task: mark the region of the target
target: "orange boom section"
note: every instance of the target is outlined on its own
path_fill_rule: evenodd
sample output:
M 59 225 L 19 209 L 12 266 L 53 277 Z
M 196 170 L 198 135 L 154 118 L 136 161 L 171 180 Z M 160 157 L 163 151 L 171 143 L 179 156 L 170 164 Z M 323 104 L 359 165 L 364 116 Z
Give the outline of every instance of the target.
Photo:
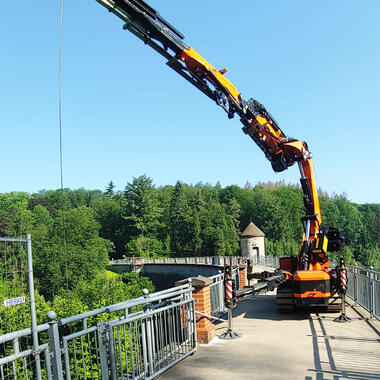
M 237 104 L 239 104 L 241 99 L 240 94 L 236 87 L 228 80 L 224 77 L 224 73 L 228 71 L 225 69 L 218 71 L 214 67 L 192 48 L 191 47 L 183 50 L 180 56 L 181 60 L 184 62 L 188 70 L 193 73 L 201 77 L 205 77 L 210 82 L 217 88 L 222 91 L 225 90 L 234 99 Z

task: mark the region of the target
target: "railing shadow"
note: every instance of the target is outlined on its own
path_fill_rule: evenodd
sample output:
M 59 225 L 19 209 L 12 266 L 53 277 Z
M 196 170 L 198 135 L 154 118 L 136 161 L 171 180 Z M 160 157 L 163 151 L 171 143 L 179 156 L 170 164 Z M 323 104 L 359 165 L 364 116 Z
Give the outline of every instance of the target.
M 310 380 L 314 379 L 319 380 L 335 380 L 344 379 L 371 380 L 380 379 L 380 373 L 374 371 L 378 370 L 379 365 L 374 365 L 369 358 L 374 358 L 378 357 L 378 350 L 377 346 L 379 339 L 374 339 L 359 337 L 353 337 L 332 335 L 328 335 L 323 319 L 317 314 L 317 318 L 309 317 L 309 321 L 312 339 L 314 362 L 315 368 L 307 369 L 314 374 L 311 376 L 305 376 L 305 380 Z M 363 343 L 374 343 L 369 350 L 368 346 L 364 349 Z M 327 361 L 322 359 L 321 347 L 326 351 L 323 359 L 327 357 Z M 333 348 L 331 341 L 339 342 Z M 317 330 L 320 331 L 319 335 Z

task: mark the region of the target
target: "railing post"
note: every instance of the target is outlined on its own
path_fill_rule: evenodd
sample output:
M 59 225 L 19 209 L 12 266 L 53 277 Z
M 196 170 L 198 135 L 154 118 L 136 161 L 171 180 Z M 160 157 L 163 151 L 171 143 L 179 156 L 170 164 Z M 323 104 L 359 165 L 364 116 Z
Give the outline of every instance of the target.
M 151 319 L 150 315 L 142 318 L 142 322 L 141 326 L 142 330 L 142 334 L 144 359 L 144 363 L 145 371 L 149 372 L 145 374 L 152 377 L 154 373 L 154 362 L 155 356 L 153 351 L 154 341 L 154 337 L 152 333 Z M 144 296 L 148 300 L 149 298 L 149 291 L 145 287 L 142 291 Z M 149 312 L 150 307 L 148 303 L 144 308 L 144 313 Z
M 218 279 L 218 283 L 219 301 L 219 311 L 224 311 L 224 273 L 223 274 L 221 270 L 218 271 L 219 275 Z
M 370 269 L 370 299 L 371 297 L 370 306 L 370 318 L 373 318 L 374 314 L 375 300 L 375 290 L 373 266 L 371 266 Z
M 63 375 L 61 355 L 60 339 L 58 327 L 58 324 L 56 320 L 56 313 L 53 311 L 49 311 L 47 314 L 48 319 L 50 319 L 49 323 L 49 342 L 51 354 L 52 364 L 53 380 L 64 380 Z
M 38 334 L 36 330 L 37 324 L 36 312 L 35 299 L 33 269 L 32 252 L 32 248 L 31 235 L 27 233 L 27 255 L 28 277 L 28 284 L 30 301 L 31 319 L 31 324 L 33 344 L 33 349 L 35 353 L 37 353 L 39 346 Z M 35 355 L 36 375 L 37 379 L 41 380 L 41 373 L 40 354 Z
M 108 380 L 109 378 L 109 368 L 108 364 L 107 345 L 109 339 L 106 322 L 102 322 L 97 325 L 98 340 L 99 348 L 100 363 L 101 367 L 101 376 L 102 380 Z
M 19 354 L 19 342 L 18 338 L 12 340 L 12 345 L 14 354 Z M 15 379 L 16 380 L 17 380 L 17 372 L 16 361 L 12 361 L 13 375 L 14 373 Z M 3 374 L 2 377 L 3 378 L 4 378 Z
M 356 263 L 354 269 L 353 267 L 354 275 L 354 290 L 355 306 L 357 306 L 358 297 L 358 293 L 359 277 L 359 271 L 357 267 L 357 265 Z

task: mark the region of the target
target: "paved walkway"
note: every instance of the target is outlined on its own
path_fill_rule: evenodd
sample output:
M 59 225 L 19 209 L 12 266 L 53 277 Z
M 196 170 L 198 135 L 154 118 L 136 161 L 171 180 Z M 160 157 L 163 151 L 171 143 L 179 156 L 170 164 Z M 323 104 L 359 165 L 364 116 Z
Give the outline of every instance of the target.
M 275 307 L 275 293 L 268 293 L 240 303 L 234 311 L 234 329 L 241 334 L 241 338 L 231 341 L 222 340 L 216 337 L 209 345 L 199 345 L 196 353 L 169 370 L 160 377 L 161 380 L 181 379 L 182 380 L 208 379 L 228 380 L 232 379 L 243 380 L 259 379 L 326 380 L 351 379 L 371 380 L 380 379 L 380 337 L 365 321 L 362 317 L 348 306 L 347 313 L 353 320 L 348 324 L 333 322 L 338 313 L 314 313 L 278 314 Z M 225 331 L 227 325 L 223 323 L 217 325 L 217 336 Z

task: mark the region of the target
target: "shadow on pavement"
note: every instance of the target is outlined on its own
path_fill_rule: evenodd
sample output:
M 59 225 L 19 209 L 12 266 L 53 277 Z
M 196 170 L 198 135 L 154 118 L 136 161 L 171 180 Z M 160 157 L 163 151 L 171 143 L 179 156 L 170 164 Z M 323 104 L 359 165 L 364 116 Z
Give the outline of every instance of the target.
M 309 321 L 313 347 L 313 352 L 315 368 L 307 370 L 315 374 L 312 376 L 306 376 L 304 380 L 329 380 L 350 379 L 371 380 L 380 379 L 378 362 L 380 361 L 378 347 L 379 339 L 373 338 L 354 337 L 329 334 L 325 325 L 326 322 L 332 323 L 330 318 L 323 320 L 326 317 L 320 316 L 317 312 L 316 317 L 309 316 Z
M 236 317 L 244 314 L 244 318 L 255 319 L 263 319 L 280 321 L 283 320 L 303 320 L 308 319 L 310 315 L 310 311 L 304 310 L 299 310 L 293 313 L 278 313 L 276 305 L 276 295 L 259 295 L 249 299 L 247 299 L 239 302 L 237 306 L 233 311 L 233 316 Z

